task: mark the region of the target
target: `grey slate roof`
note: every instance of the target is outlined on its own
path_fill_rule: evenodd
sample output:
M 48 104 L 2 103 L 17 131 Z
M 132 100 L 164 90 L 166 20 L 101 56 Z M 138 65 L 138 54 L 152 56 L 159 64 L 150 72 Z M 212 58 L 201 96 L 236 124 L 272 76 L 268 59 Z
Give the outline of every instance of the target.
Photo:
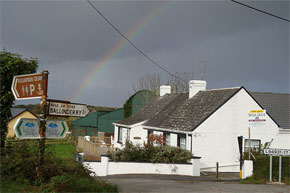
M 192 131 L 196 128 L 212 114 L 218 109 L 240 90 L 244 87 L 234 88 L 200 91 L 195 96 L 188 100 L 188 93 L 174 94 L 168 94 L 162 97 L 157 97 L 150 103 L 145 106 L 138 112 L 134 115 L 130 117 L 117 122 L 117 124 L 131 125 L 139 122 L 148 121 L 144 123 L 144 126 L 184 131 Z M 261 107 L 267 110 L 267 112 L 281 128 L 290 128 L 290 94 L 271 93 L 253 92 L 248 92 Z
M 192 131 L 212 114 L 227 101 L 243 87 L 239 88 L 233 88 L 216 90 L 200 91 L 194 96 L 190 99 L 188 99 L 188 93 L 181 94 L 172 101 L 169 105 L 162 109 L 162 111 L 156 115 L 151 119 L 145 123 L 145 126 L 170 129 L 174 130 L 187 131 Z
M 266 111 L 274 120 L 280 127 L 286 129 L 290 129 L 290 94 L 275 93 L 265 92 L 249 92 L 253 97 Z
M 11 118 L 14 118 L 15 117 L 21 113 L 27 110 L 26 108 L 18 108 L 12 107 L 11 109 L 10 107 L 11 114 Z
M 120 121 L 116 122 L 118 124 L 131 125 L 150 119 L 156 114 L 161 111 L 164 107 L 168 106 L 169 103 L 176 97 L 178 97 L 178 94 L 169 94 L 171 95 L 167 95 L 160 97 L 161 96 L 156 97 L 148 104 L 144 106 L 143 107 L 142 109 L 133 115 Z

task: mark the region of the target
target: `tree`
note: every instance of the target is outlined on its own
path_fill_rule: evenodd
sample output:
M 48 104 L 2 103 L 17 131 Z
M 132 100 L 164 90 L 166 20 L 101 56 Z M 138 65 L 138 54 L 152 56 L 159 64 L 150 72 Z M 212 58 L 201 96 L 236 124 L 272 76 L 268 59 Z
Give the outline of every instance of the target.
M 193 73 L 185 72 L 186 73 L 181 73 L 175 72 L 173 76 L 168 77 L 167 80 L 163 81 L 162 80 L 160 76 L 160 74 L 148 74 L 138 79 L 136 83 L 133 83 L 133 90 L 135 93 L 141 90 L 149 90 L 153 92 L 157 96 L 159 95 L 160 87 L 162 84 L 166 84 L 171 86 L 172 89 L 172 93 L 175 93 L 188 92 L 188 86 L 189 88 L 188 82 L 193 79 Z
M 1 150 L 5 146 L 5 142 L 7 130 L 7 125 L 8 121 L 11 116 L 10 108 L 13 106 L 14 97 L 12 93 L 11 88 L 13 77 L 17 75 L 35 73 L 38 66 L 38 62 L 37 58 L 29 58 L 31 59 L 23 58 L 21 55 L 8 52 L 4 50 L 0 52 L 0 117 L 0 131 L 1 145 L 0 143 Z

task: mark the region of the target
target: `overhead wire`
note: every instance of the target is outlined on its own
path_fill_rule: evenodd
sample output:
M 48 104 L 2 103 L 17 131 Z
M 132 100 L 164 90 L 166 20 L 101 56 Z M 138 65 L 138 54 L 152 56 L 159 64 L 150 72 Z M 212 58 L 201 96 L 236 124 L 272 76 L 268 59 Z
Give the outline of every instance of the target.
M 229 0 L 231 1 L 238 4 L 246 7 L 257 11 L 271 16 L 285 21 L 290 22 L 290 20 L 279 16 L 273 14 L 262 10 L 260 9 L 258 9 L 254 7 L 248 5 L 235 0 Z
M 187 81 L 180 78 L 169 71 L 152 59 L 140 49 L 131 41 L 116 27 L 94 6 L 89 0 L 86 1 L 94 8 L 94 9 L 108 24 L 118 33 L 128 42 L 141 54 L 146 58 L 153 64 L 168 74 L 182 81 L 187 82 Z

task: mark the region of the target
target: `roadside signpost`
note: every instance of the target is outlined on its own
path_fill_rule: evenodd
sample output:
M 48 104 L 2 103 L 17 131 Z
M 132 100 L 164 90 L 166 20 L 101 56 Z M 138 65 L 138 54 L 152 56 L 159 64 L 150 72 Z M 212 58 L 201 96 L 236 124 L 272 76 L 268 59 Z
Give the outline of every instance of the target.
M 11 87 L 12 92 L 16 100 L 30 99 L 39 98 L 41 99 L 40 106 L 40 119 L 32 119 L 20 118 L 17 122 L 14 127 L 14 131 L 17 138 L 24 139 L 38 139 L 38 160 L 36 170 L 37 176 L 39 177 L 41 172 L 40 167 L 42 167 L 44 159 L 45 139 L 48 138 L 64 138 L 68 131 L 68 126 L 66 121 L 58 120 L 47 120 L 47 97 L 48 75 L 48 71 L 44 71 L 41 73 L 29 74 L 14 76 Z M 81 104 L 75 104 L 68 102 L 56 102 L 50 101 L 49 106 L 49 115 L 58 116 L 64 116 L 85 117 L 89 112 L 88 106 Z
M 14 126 L 14 131 L 17 138 L 26 139 L 39 139 L 41 138 L 39 134 L 39 126 L 40 124 L 39 119 L 20 118 L 19 118 Z
M 264 149 L 264 154 L 271 156 L 270 157 L 270 172 L 269 181 L 272 182 L 272 172 L 273 160 L 273 156 L 279 156 L 279 182 L 281 182 L 282 174 L 281 176 L 282 172 L 282 156 L 290 156 L 290 149 Z
M 264 149 L 264 154 L 268 155 L 277 156 L 290 156 L 290 149 Z
M 248 146 L 249 160 L 251 160 L 251 134 L 250 136 L 251 131 L 251 127 L 261 127 L 265 126 L 266 122 L 266 110 L 261 109 L 259 110 L 250 110 L 248 114 Z
M 85 117 L 90 111 L 87 106 L 88 105 L 72 103 L 68 102 L 61 102 L 57 101 L 49 100 L 48 114 L 51 115 L 58 116 L 62 116 L 81 117 Z
M 13 94 L 16 100 L 29 99 L 37 98 L 41 98 L 43 94 L 42 85 L 42 73 L 37 73 L 35 74 L 27 74 L 23 75 L 15 76 L 13 78 L 12 86 L 11 86 Z

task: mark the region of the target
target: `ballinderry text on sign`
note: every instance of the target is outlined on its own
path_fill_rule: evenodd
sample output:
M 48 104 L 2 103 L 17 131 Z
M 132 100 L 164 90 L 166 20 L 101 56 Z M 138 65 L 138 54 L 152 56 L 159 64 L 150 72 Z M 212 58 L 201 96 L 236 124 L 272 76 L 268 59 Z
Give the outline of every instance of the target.
M 50 101 L 49 104 L 49 115 L 64 116 L 84 117 L 89 113 L 89 110 L 87 106 L 82 104 L 65 103 L 59 102 L 54 102 Z

